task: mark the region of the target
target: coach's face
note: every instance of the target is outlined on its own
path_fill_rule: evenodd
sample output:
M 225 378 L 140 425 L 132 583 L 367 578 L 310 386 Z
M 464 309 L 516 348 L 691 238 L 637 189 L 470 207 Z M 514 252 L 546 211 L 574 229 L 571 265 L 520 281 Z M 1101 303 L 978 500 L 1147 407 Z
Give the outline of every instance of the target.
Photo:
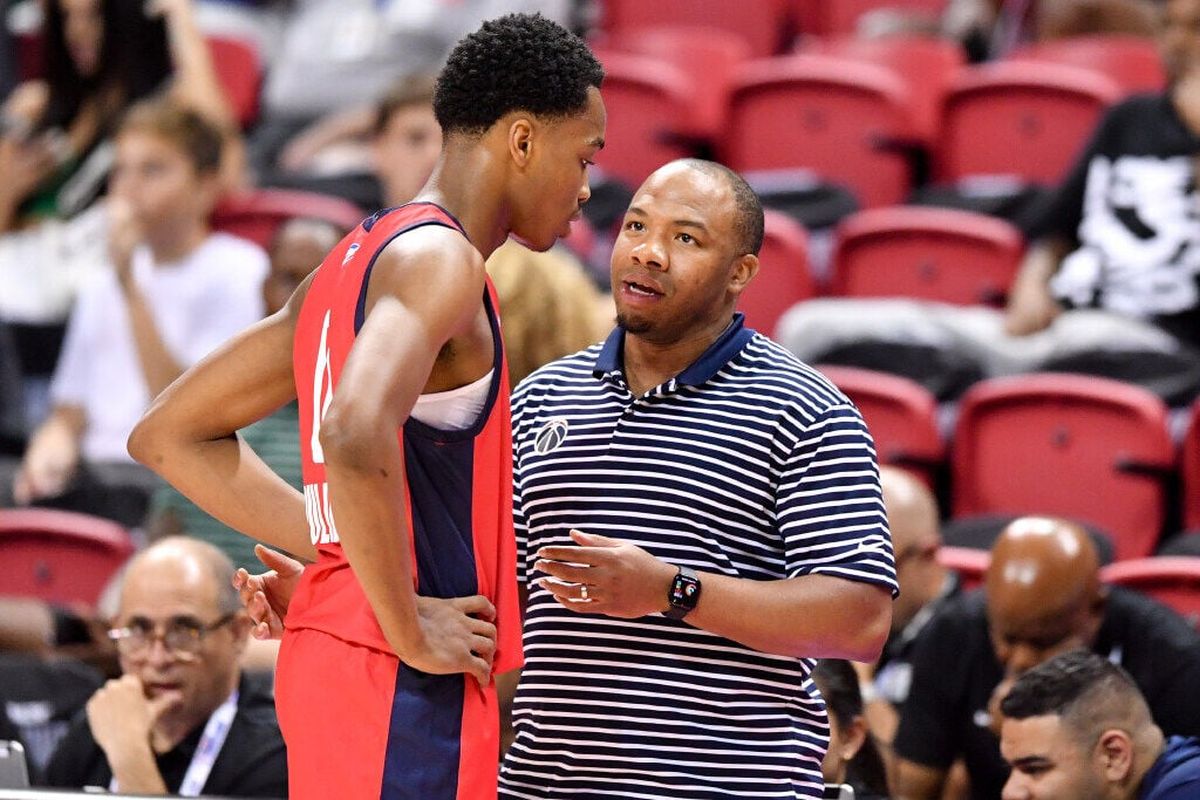
M 632 335 L 657 344 L 670 344 L 684 340 L 694 333 L 719 327 L 731 320 L 736 299 L 757 270 L 757 257 L 738 254 L 737 211 L 732 187 L 720 173 L 710 173 L 685 162 L 673 162 L 653 173 L 638 190 L 624 217 L 621 232 L 614 247 L 611 266 L 612 288 L 619 325 Z

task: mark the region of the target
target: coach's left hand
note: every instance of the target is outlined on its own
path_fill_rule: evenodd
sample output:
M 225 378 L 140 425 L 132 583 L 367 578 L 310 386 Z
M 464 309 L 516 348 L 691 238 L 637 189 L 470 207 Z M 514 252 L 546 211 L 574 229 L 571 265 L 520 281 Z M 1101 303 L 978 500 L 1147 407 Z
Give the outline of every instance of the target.
M 551 593 L 559 603 L 570 610 L 582 613 L 598 613 L 620 618 L 632 619 L 663 611 L 668 607 L 667 595 L 678 568 L 660 560 L 636 545 L 602 536 L 571 529 L 570 536 L 579 546 L 550 546 L 539 549 L 535 568 L 557 580 L 538 578 L 537 583 Z

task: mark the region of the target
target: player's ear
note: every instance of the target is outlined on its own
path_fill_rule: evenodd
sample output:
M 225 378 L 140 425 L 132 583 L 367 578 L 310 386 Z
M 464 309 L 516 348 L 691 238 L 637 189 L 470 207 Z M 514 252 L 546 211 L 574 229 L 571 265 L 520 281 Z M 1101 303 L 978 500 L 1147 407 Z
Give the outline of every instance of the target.
M 518 116 L 513 120 L 508 129 L 508 148 L 510 156 L 519 169 L 527 168 L 533 152 L 534 126 L 532 120 L 524 116 Z

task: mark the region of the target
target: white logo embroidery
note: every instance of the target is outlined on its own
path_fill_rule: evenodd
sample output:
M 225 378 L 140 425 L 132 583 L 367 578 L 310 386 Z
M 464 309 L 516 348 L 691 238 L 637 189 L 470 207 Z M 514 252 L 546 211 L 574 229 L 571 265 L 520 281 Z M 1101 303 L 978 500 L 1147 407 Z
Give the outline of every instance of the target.
M 542 455 L 548 454 L 561 446 L 567 435 L 569 426 L 566 419 L 558 418 L 549 421 L 539 430 L 534 439 L 534 449 L 537 454 Z
M 351 244 L 348 248 L 343 258 L 342 265 L 345 266 L 353 257 L 360 247 L 360 244 L 356 242 Z

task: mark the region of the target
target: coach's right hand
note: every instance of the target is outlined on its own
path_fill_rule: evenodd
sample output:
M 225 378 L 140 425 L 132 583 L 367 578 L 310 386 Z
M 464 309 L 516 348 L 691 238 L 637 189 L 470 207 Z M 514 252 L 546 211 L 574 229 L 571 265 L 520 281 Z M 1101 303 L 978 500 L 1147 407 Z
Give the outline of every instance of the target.
M 303 571 L 303 563 L 273 549 L 258 544 L 254 547 L 256 556 L 270 571 L 251 575 L 245 568 L 240 568 L 234 573 L 233 586 L 238 589 L 242 602 L 255 625 L 252 632 L 254 637 L 263 640 L 281 638 L 283 631 L 283 620 Z
M 403 655 L 402 660 L 411 667 L 432 674 L 466 673 L 475 677 L 481 687 L 486 687 L 491 679 L 491 667 L 496 647 L 495 607 L 485 596 L 474 596 L 443 599 L 420 596 L 416 597 L 418 617 L 424 641 L 420 649 Z

